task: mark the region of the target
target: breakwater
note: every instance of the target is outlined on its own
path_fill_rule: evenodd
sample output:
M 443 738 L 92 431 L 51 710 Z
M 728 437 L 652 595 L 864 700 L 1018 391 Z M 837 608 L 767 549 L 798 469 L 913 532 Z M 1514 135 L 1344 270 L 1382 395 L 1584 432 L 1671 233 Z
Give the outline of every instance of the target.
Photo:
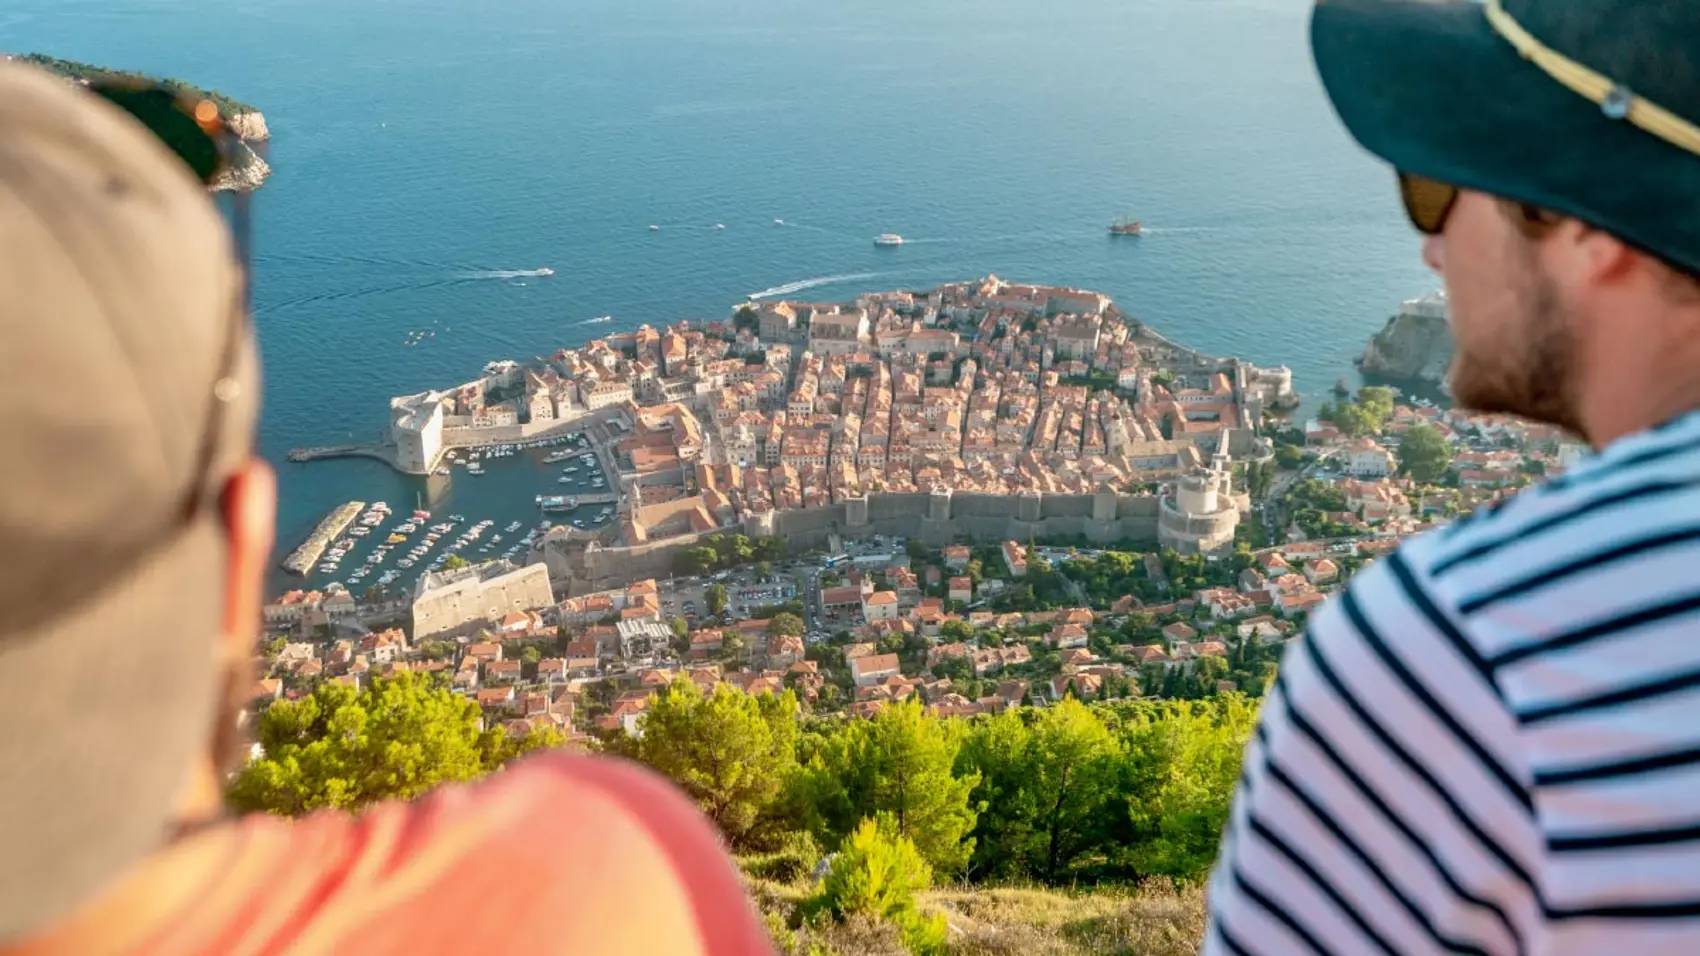
M 322 519 L 305 541 L 282 562 L 282 566 L 290 572 L 304 576 L 308 574 L 331 542 L 346 529 L 365 506 L 364 501 L 351 501 L 340 506 Z

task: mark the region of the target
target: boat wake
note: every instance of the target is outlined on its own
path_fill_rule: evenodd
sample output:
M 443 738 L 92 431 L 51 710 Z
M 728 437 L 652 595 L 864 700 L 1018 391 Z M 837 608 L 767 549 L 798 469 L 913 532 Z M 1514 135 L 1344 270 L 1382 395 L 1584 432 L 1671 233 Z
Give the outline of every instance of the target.
M 535 277 L 541 277 L 553 275 L 553 269 L 542 269 L 512 270 L 485 270 L 462 273 L 459 278 L 471 280 L 482 279 L 496 279 L 500 280 Z
M 747 299 L 756 300 L 786 296 L 809 289 L 842 283 L 871 279 L 877 277 L 878 273 L 858 273 L 812 278 L 785 284 L 749 294 Z

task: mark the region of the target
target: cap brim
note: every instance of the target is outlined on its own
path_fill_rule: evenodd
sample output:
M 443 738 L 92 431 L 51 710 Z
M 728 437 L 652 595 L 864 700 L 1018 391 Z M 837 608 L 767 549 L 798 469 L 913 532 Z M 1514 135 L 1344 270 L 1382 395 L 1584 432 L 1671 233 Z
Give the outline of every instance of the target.
M 7 865 L 0 869 L 0 943 L 40 931 L 124 875 L 126 870 L 169 838 L 169 828 L 195 758 L 206 749 L 213 730 L 225 541 L 218 517 L 209 510 L 120 578 L 90 587 L 95 591 L 49 622 L 26 633 L 9 634 L 0 653 L 0 754 L 8 783 L 0 789 L 0 845 Z
M 1488 23 L 1482 4 L 1465 0 L 1320 0 L 1312 17 L 1312 49 L 1321 79 L 1344 125 L 1363 147 L 1399 169 L 1577 217 L 1686 266 L 1700 269 L 1700 219 L 1688 213 L 1700 199 L 1700 160 L 1628 123 L 1607 118 L 1598 105 L 1565 87 L 1519 55 Z

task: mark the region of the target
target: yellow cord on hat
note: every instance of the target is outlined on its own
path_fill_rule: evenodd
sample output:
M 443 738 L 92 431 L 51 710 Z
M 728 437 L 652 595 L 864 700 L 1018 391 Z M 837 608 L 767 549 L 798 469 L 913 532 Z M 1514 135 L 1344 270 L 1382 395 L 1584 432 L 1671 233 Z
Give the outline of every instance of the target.
M 1599 105 L 1612 118 L 1626 120 L 1641 129 L 1696 156 L 1700 156 L 1700 127 L 1678 115 L 1642 97 L 1586 66 L 1548 47 L 1533 36 L 1504 10 L 1500 0 L 1487 0 L 1483 8 L 1489 24 L 1522 55 L 1563 86 Z

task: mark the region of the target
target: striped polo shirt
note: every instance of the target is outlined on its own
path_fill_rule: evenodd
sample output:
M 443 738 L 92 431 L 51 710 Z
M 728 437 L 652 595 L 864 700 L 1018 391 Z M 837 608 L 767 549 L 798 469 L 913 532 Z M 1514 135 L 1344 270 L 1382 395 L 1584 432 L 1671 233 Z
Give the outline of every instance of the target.
M 1335 953 L 1700 954 L 1700 411 L 1619 441 L 1563 476 L 1444 529 L 1407 542 L 1315 615 L 1304 637 L 1291 647 L 1263 706 L 1210 889 L 1211 924 L 1207 954 Z

